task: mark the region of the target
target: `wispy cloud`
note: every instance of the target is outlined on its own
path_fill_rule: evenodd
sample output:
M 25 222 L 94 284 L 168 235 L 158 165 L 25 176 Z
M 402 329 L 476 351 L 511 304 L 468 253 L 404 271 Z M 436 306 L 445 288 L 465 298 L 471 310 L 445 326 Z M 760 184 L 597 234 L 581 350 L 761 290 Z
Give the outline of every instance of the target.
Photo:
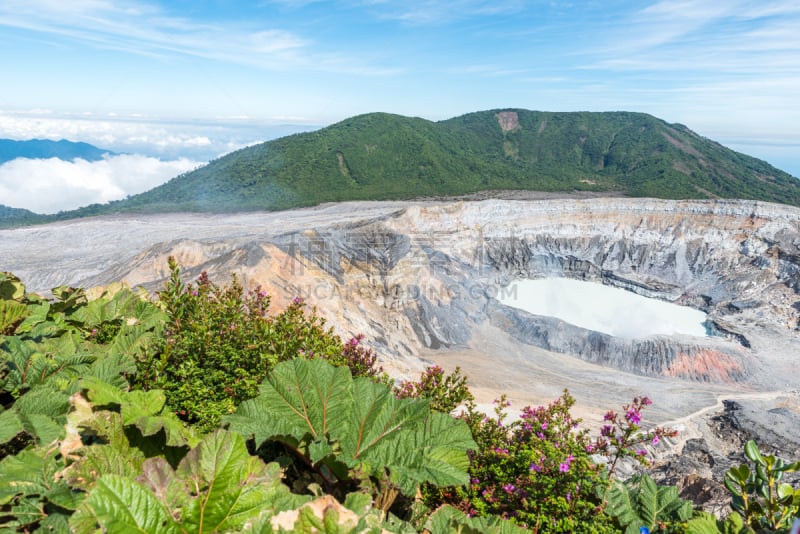
M 419 0 L 403 1 L 381 0 L 365 0 L 359 4 L 370 8 L 374 14 L 380 18 L 396 20 L 414 25 L 433 25 L 444 24 L 466 18 L 478 16 L 493 16 L 519 12 L 525 9 L 526 3 L 522 0 L 496 0 L 492 1 L 480 0 L 452 0 L 448 2 L 437 0 Z
M 277 27 L 257 27 L 254 21 L 204 23 L 170 15 L 157 5 L 136 1 L 73 0 L 66 2 L 47 0 L 6 0 L 0 4 L 0 25 L 68 38 L 96 47 L 153 57 L 191 56 L 272 69 L 302 69 L 380 75 L 394 74 L 396 69 L 366 64 L 358 58 L 334 51 L 320 51 L 313 40 L 288 29 Z
M 192 121 L 174 121 L 111 113 L 106 115 L 57 113 L 46 109 L 24 111 L 0 111 L 0 131 L 3 137 L 15 139 L 65 139 L 88 142 L 102 148 L 118 152 L 137 153 L 164 159 L 186 157 L 196 160 L 207 161 L 242 147 L 292 133 L 313 129 L 300 117 L 272 117 L 269 121 L 252 120 L 247 117 L 221 117 L 216 120 Z
M 169 161 L 138 155 L 120 155 L 93 162 L 83 160 L 65 161 L 53 158 L 36 160 L 19 158 L 0 165 L 0 203 L 17 208 L 24 208 L 40 213 L 53 213 L 95 203 L 102 203 L 123 198 L 127 195 L 139 193 L 161 184 L 183 172 L 196 168 L 200 162 L 183 159 Z
M 796 2 L 773 2 L 769 3 L 735 0 L 723 2 L 704 0 L 664 0 L 636 12 L 619 22 L 610 33 L 611 37 L 585 52 L 587 56 L 597 59 L 586 67 L 623 71 L 644 70 L 719 73 L 762 73 L 773 76 L 785 70 L 800 72 L 800 34 L 796 31 L 800 22 L 800 10 Z

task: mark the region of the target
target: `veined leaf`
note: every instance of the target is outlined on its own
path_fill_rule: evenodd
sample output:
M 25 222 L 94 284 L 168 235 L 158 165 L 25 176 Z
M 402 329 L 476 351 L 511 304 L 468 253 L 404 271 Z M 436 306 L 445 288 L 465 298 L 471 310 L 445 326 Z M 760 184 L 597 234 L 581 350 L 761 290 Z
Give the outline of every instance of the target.
M 645 526 L 652 529 L 660 522 L 668 521 L 681 522 L 688 520 L 692 514 L 691 502 L 679 499 L 677 488 L 669 486 L 657 486 L 654 480 L 647 473 L 633 477 L 624 483 L 616 482 L 607 494 L 608 502 L 607 512 L 616 518 L 621 525 L 626 528 L 626 534 L 633 534 L 638 533 L 640 527 Z
M 182 423 L 174 414 L 164 411 L 165 405 L 165 394 L 160 390 L 141 391 L 143 390 L 126 391 L 106 383 L 94 377 L 86 377 L 81 384 L 87 390 L 90 400 L 97 405 L 104 406 L 118 405 L 123 425 L 134 425 L 144 437 L 156 435 L 163 430 L 166 440 L 166 445 L 172 447 L 192 446 L 197 443 L 195 434 Z
M 30 312 L 28 308 L 25 304 L 17 302 L 13 300 L 0 300 L 0 335 L 9 335 L 13 334 L 17 326 L 28 316 Z
M 176 471 L 177 476 L 184 480 L 193 495 L 198 496 L 183 510 L 182 523 L 190 532 L 216 532 L 241 530 L 243 524 L 274 508 L 279 496 L 288 493 L 288 489 L 280 483 L 280 473 L 277 464 L 266 465 L 259 459 L 249 455 L 242 436 L 236 433 L 219 430 L 207 437 L 182 460 Z
M 123 327 L 115 337 L 110 345 L 109 354 L 116 356 L 124 356 L 133 357 L 137 355 L 154 337 L 153 333 L 149 327 L 145 325 L 138 325 Z
M 24 450 L 13 456 L 9 456 L 0 461 L 0 506 L 0 523 L 3 527 L 29 531 L 31 527 L 53 516 L 48 522 L 53 525 L 63 525 L 63 521 L 54 516 L 62 515 L 63 511 L 47 510 L 49 503 L 55 504 L 61 509 L 69 511 L 77 508 L 83 499 L 84 495 L 71 489 L 59 475 L 64 466 L 62 460 L 56 457 L 54 449 L 35 448 Z
M 431 411 L 426 401 L 414 399 L 397 399 L 386 386 L 374 383 L 365 378 L 353 380 L 347 368 L 335 368 L 325 361 L 297 359 L 279 364 L 262 385 L 260 395 L 255 399 L 242 403 L 235 414 L 226 418 L 232 428 L 248 437 L 254 436 L 258 446 L 267 439 L 287 440 L 287 435 L 297 442 L 339 444 L 337 459 L 352 467 L 366 468 L 372 475 L 381 476 L 388 467 L 393 480 L 405 494 L 413 494 L 419 482 L 426 481 L 439 485 L 467 482 L 467 465 L 466 449 L 476 448 L 465 423 Z M 310 447 L 312 461 L 319 461 L 325 452 L 337 449 L 331 447 Z
M 109 474 L 101 476 L 98 480 L 95 488 L 90 494 L 87 500 L 87 504 L 100 526 L 108 533 L 117 533 L 124 534 L 134 532 L 153 534 L 172 534 L 178 532 L 177 525 L 167 509 L 156 497 L 153 493 L 135 481 L 116 475 Z
M 25 431 L 37 440 L 40 444 L 46 445 L 62 437 L 65 431 L 64 424 L 69 407 L 68 397 L 62 392 L 46 386 L 34 388 L 18 399 L 10 409 L 0 413 L 0 443 L 4 443 L 12 439 L 21 431 Z
M 8 442 L 24 430 L 22 421 L 15 410 L 12 409 L 0 412 L 0 444 Z
M 37 325 L 46 321 L 50 310 L 50 303 L 44 299 L 35 303 L 28 303 L 29 314 L 26 318 L 17 328 L 15 334 L 28 333 Z

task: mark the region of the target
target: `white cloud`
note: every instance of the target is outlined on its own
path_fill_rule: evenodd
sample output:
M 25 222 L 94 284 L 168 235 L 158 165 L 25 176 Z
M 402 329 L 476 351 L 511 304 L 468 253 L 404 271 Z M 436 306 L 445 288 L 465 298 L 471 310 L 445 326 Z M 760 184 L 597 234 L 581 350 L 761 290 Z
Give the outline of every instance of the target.
M 182 173 L 198 167 L 201 163 L 185 159 L 162 161 L 156 158 L 139 155 L 119 155 L 91 163 L 81 159 L 70 162 L 57 159 L 27 159 L 19 158 L 0 165 L 0 203 L 11 207 L 28 209 L 38 213 L 53 213 L 96 203 L 102 203 L 123 198 L 127 195 L 139 193 L 153 188 Z
M 99 117 L 51 113 L 45 114 L 33 111 L 0 111 L 0 131 L 3 138 L 20 139 L 66 139 L 86 142 L 107 150 L 126 153 L 137 153 L 167 159 L 185 158 L 207 161 L 239 148 L 286 134 L 309 129 L 301 121 L 285 117 L 268 121 L 222 119 L 203 121 L 172 121 L 120 115 Z M 297 127 L 292 130 L 292 123 Z

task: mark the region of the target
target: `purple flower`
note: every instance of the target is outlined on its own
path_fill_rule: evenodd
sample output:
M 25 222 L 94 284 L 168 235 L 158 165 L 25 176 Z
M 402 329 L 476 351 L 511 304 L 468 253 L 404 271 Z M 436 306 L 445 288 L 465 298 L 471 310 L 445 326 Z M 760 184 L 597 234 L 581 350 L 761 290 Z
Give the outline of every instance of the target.
M 626 413 L 625 417 L 629 422 L 633 424 L 637 424 L 641 421 L 641 417 L 639 412 L 631 407 Z
M 658 444 L 660 440 L 658 435 L 654 435 L 652 439 L 652 443 L 654 446 Z
M 569 463 L 561 463 L 559 467 L 559 471 L 563 473 L 564 473 L 568 472 L 570 467 Z
M 514 484 L 508 483 L 509 484 L 504 484 L 502 488 L 507 493 L 511 493 L 516 489 Z
M 530 471 L 541 472 L 542 468 L 541 466 L 536 463 L 531 463 L 530 467 Z

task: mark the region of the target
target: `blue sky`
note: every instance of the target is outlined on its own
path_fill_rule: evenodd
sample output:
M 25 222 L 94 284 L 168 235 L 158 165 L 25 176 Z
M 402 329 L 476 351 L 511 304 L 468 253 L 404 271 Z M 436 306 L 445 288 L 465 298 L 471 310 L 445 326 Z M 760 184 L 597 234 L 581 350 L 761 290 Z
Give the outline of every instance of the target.
M 4 72 L 0 100 L 0 138 L 63 137 L 167 159 L 185 158 L 200 162 L 240 146 L 270 138 L 295 128 L 325 125 L 362 112 L 385 111 L 437 120 L 477 110 L 511 107 L 553 111 L 640 111 L 687 125 L 699 133 L 800 175 L 800 3 L 795 0 L 583 1 L 452 0 L 448 2 L 417 0 L 274 1 L 4 0 L 0 5 L 0 71 Z

